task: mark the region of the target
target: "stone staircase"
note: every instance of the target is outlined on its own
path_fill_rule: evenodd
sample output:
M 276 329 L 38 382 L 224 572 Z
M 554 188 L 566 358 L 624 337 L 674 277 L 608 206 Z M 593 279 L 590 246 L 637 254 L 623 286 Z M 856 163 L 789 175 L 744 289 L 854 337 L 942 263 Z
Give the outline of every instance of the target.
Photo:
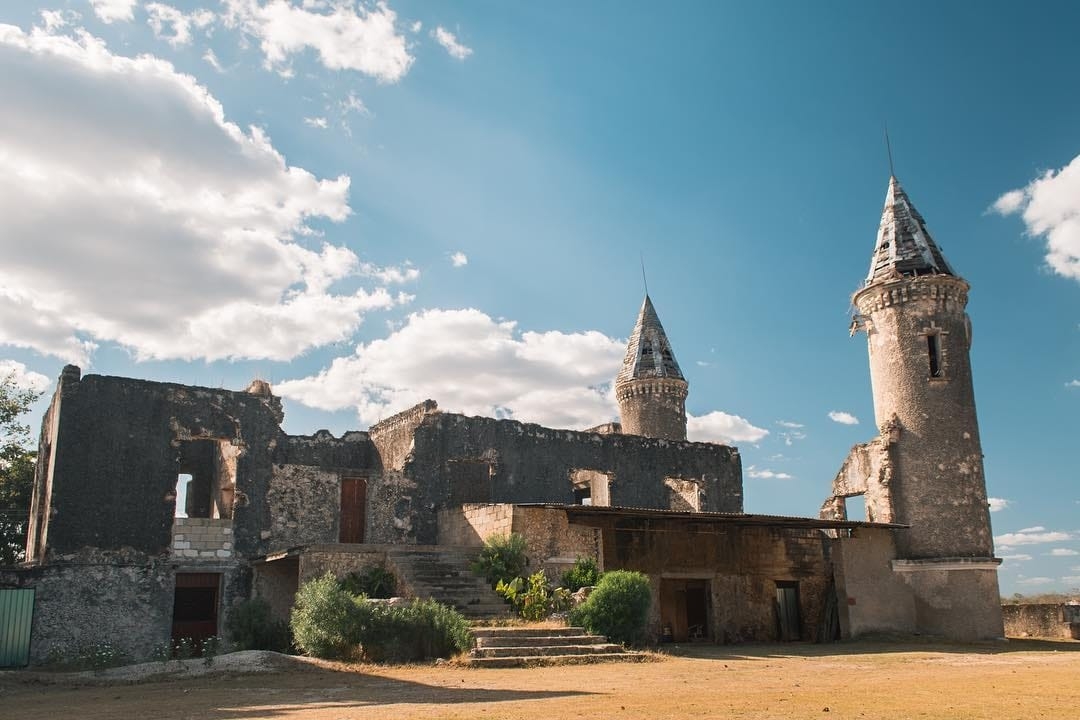
M 407 547 L 387 551 L 387 559 L 411 591 L 411 595 L 420 598 L 430 598 L 456 609 L 467 618 L 475 620 L 511 617 L 511 610 L 502 597 L 495 593 L 484 578 L 473 573 L 469 567 L 477 552 L 476 548 L 447 546 L 438 548 L 428 547 L 412 550 Z
M 476 639 L 476 647 L 471 653 L 469 664 L 474 667 L 532 667 L 546 665 L 562 665 L 620 661 L 642 661 L 648 658 L 646 654 L 627 651 L 620 645 L 610 643 L 602 636 L 588 634 L 582 627 L 527 627 L 473 627 L 473 633 Z

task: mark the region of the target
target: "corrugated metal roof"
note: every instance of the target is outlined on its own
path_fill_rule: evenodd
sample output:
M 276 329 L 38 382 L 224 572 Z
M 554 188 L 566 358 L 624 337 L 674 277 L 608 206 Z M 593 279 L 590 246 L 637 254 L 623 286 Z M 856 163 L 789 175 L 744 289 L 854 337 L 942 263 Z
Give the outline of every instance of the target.
M 907 529 L 909 525 L 846 520 L 828 520 L 816 518 L 737 513 L 679 511 L 645 508 L 545 503 L 514 503 L 522 507 L 534 507 L 565 510 L 570 514 L 581 516 L 611 516 L 668 519 L 682 519 L 727 524 L 828 529 L 874 528 L 891 529 Z

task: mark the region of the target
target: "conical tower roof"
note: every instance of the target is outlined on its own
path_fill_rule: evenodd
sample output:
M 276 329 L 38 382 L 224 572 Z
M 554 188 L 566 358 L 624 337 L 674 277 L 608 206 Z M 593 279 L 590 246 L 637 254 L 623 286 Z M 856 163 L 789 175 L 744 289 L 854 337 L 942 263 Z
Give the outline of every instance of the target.
M 924 219 L 911 202 L 895 176 L 891 175 L 875 247 L 865 284 L 869 285 L 877 281 L 903 276 L 934 274 L 955 275 L 927 229 Z
M 685 380 L 651 300 L 646 294 L 629 341 L 623 365 L 616 378 L 617 385 L 633 380 L 657 378 L 665 378 Z

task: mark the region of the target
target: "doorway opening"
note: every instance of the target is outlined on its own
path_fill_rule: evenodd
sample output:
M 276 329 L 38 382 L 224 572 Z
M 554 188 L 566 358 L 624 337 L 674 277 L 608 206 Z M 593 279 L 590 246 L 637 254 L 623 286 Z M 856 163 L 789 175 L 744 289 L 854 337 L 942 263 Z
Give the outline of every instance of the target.
M 776 596 L 778 627 L 778 633 L 780 641 L 798 641 L 801 637 L 801 622 L 799 608 L 798 582 L 776 581 Z
M 710 581 L 702 579 L 662 579 L 660 591 L 662 639 L 668 642 L 685 642 L 706 641 L 711 638 L 709 615 Z
M 176 573 L 175 580 L 174 603 L 172 625 L 172 637 L 174 644 L 187 638 L 197 650 L 205 639 L 219 635 L 218 626 L 221 577 L 221 573 Z

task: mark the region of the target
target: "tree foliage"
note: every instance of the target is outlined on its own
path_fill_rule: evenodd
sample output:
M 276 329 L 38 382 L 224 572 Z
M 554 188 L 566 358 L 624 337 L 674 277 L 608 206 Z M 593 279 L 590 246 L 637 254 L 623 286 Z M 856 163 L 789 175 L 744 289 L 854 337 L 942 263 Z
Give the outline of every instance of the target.
M 0 379 L 0 565 L 10 565 L 23 560 L 32 490 L 36 452 L 29 450 L 31 439 L 29 426 L 20 422 L 21 417 L 39 396 L 37 392 L 19 387 L 11 374 Z

